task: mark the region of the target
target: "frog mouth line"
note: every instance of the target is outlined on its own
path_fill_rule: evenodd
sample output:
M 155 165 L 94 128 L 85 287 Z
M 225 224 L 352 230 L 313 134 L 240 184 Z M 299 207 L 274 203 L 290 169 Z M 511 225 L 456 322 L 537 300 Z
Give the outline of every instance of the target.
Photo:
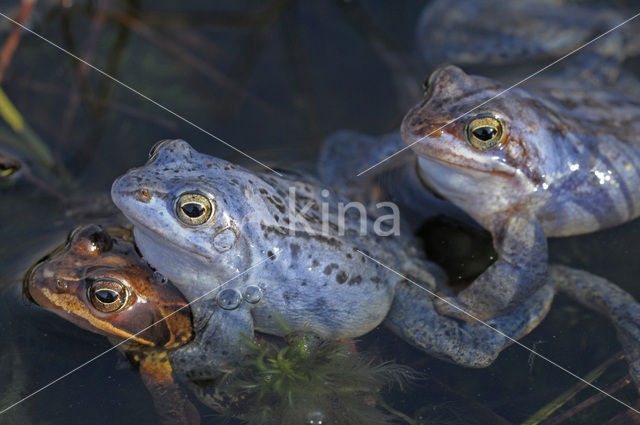
M 425 153 L 419 154 L 426 159 L 445 165 L 453 167 L 491 175 L 507 178 L 511 178 L 515 176 L 515 172 L 511 172 L 495 170 L 489 170 L 476 168 L 471 166 L 447 160 L 440 157 L 437 158 L 432 156 Z
M 187 248 L 178 244 L 173 244 L 172 246 L 190 255 L 194 255 L 208 261 L 211 259 L 209 257 L 201 253 Z M 143 224 L 136 220 L 132 219 L 128 217 L 134 226 L 134 230 L 136 226 L 138 226 L 147 230 L 155 236 L 163 238 L 163 236 L 150 227 Z

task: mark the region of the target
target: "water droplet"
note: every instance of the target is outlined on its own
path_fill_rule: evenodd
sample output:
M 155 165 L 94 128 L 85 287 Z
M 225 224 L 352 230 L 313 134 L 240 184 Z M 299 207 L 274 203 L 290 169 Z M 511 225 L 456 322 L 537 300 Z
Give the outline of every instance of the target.
M 327 423 L 326 417 L 322 412 L 318 411 L 314 411 L 307 414 L 305 420 L 305 424 L 308 425 L 326 425 Z
M 240 304 L 242 300 L 242 296 L 238 290 L 234 289 L 224 289 L 218 294 L 217 299 L 217 303 L 222 309 L 229 310 L 233 310 L 237 308 Z
M 259 302 L 262 296 L 262 291 L 258 286 L 250 285 L 245 289 L 244 294 L 244 300 L 249 303 L 254 304 Z
M 153 276 L 154 281 L 161 284 L 166 284 L 168 280 L 167 279 L 164 275 L 156 271 L 154 271 Z

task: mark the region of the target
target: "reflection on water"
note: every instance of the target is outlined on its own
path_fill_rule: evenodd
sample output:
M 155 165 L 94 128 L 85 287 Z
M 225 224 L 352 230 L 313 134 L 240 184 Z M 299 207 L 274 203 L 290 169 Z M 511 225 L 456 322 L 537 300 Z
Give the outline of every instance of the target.
M 30 27 L 239 148 L 270 164 L 283 165 L 293 160 L 311 164 L 322 138 L 339 128 L 347 128 L 380 135 L 395 130 L 413 98 L 400 90 L 388 57 L 381 53 L 380 44 L 393 48 L 398 57 L 411 57 L 414 28 L 423 1 L 407 1 L 391 6 L 384 2 L 221 1 L 214 5 L 200 0 L 177 6 L 173 2 L 101 1 L 44 1 L 37 4 L 31 14 Z M 245 159 L 191 126 L 83 66 L 33 36 L 23 35 L 2 81 L 2 88 L 24 119 L 27 130 L 17 132 L 7 124 L 0 125 L 0 152 L 28 161 L 28 171 L 14 184 L 0 184 L 0 269 L 2 305 L 0 309 L 0 409 L 35 390 L 110 347 L 107 341 L 23 302 L 18 289 L 22 271 L 65 237 L 69 227 L 109 213 L 103 198 L 115 177 L 142 163 L 155 140 L 182 137 L 202 152 L 241 162 Z M 385 393 L 387 403 L 420 423 L 519 423 L 574 384 L 576 380 L 514 346 L 503 353 L 494 365 L 484 370 L 467 370 L 430 358 L 380 329 L 362 338 L 357 349 L 374 352 L 423 372 L 427 376 L 407 390 Z M 152 402 L 138 376 L 117 351 L 109 353 L 1 416 L 0 424 L 156 423 Z M 610 325 L 560 296 L 546 321 L 523 341 L 581 376 L 604 361 L 620 348 Z M 551 259 L 602 274 L 638 297 L 640 224 L 636 221 L 601 233 L 551 241 Z M 606 399 L 563 423 L 601 424 L 625 409 Z M 618 362 L 597 381 L 604 389 L 624 376 L 627 365 Z M 636 399 L 634 389 L 628 387 L 616 394 L 627 401 Z M 585 390 L 566 406 L 572 407 L 594 394 Z M 222 423 L 204 407 L 200 413 L 210 423 Z M 18 12 L 15 2 L 3 1 L 1 11 Z M 7 40 L 11 28 L 1 23 L 2 39 Z

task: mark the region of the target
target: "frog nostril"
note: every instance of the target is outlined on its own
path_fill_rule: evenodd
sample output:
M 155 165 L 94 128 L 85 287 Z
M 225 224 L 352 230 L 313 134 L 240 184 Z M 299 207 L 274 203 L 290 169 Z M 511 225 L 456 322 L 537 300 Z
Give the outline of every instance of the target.
M 148 203 L 152 198 L 153 197 L 149 190 L 145 189 L 141 189 L 136 192 L 136 199 L 141 202 L 146 203 Z

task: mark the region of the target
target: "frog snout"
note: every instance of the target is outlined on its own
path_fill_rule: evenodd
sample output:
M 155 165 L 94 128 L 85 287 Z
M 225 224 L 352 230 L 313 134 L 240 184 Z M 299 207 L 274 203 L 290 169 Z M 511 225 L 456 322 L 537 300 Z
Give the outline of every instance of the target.
M 23 290 L 26 296 L 36 304 L 44 308 L 52 308 L 53 304 L 50 298 L 53 294 L 67 291 L 68 285 L 64 280 L 56 279 L 52 272 L 49 268 L 38 265 L 29 272 L 25 278 Z
M 129 174 L 125 174 L 125 175 L 118 177 L 114 182 L 111 189 L 111 196 L 115 204 L 119 207 L 119 201 L 129 198 L 130 200 L 132 198 L 143 203 L 149 203 L 153 198 L 153 191 L 140 182 L 133 178 L 131 178 Z

